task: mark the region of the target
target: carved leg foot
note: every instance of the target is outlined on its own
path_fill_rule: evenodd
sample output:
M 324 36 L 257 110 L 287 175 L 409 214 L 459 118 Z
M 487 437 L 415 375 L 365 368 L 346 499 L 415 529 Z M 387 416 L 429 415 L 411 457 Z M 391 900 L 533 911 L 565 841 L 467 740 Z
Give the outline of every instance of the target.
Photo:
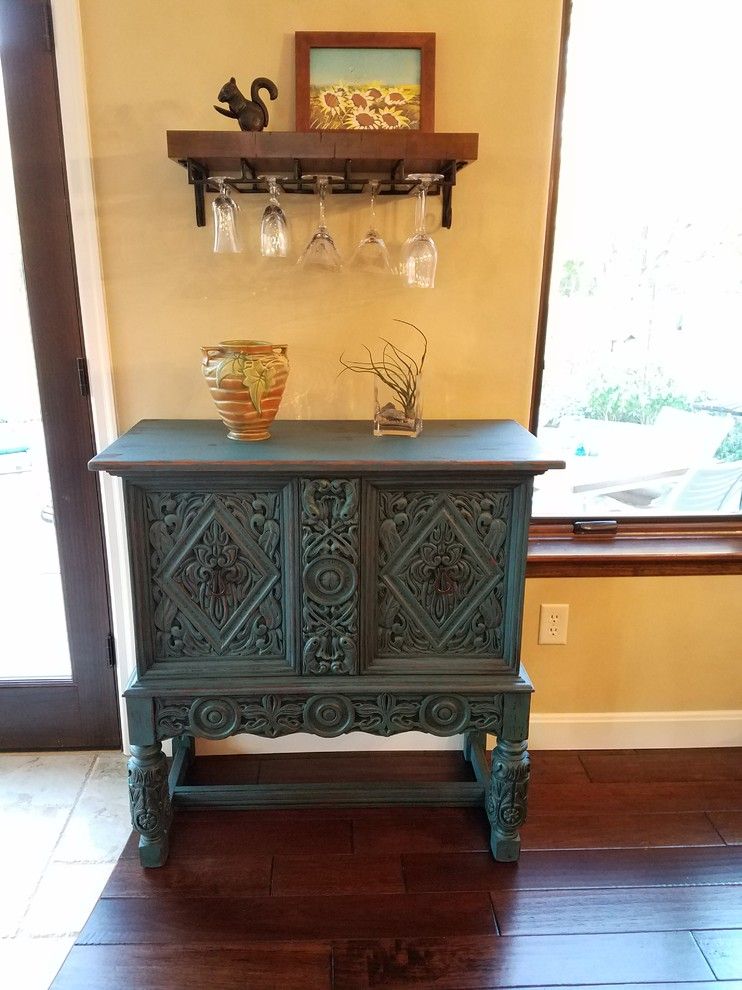
M 512 742 L 500 738 L 492 755 L 491 775 L 486 797 L 486 809 L 491 828 L 491 848 L 495 859 L 501 861 L 514 861 L 518 859 L 520 848 L 519 828 L 526 820 L 528 786 L 530 771 L 530 765 L 526 741 Z
M 128 766 L 128 773 L 132 826 L 140 834 L 139 851 L 141 865 L 145 867 L 158 867 L 165 864 L 168 853 L 168 838 L 172 814 L 168 784 L 168 773 L 166 760 L 162 752 L 161 744 L 131 746 L 132 754 Z

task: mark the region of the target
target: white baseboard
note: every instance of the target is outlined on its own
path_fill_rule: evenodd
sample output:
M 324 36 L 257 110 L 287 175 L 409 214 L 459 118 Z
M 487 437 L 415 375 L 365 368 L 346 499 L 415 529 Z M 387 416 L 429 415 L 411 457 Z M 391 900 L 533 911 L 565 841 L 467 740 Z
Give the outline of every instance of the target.
M 742 710 L 712 710 L 702 711 L 533 713 L 531 717 L 529 749 L 599 749 L 690 748 L 742 746 Z
M 531 717 L 529 750 L 692 748 L 742 746 L 742 710 L 560 713 L 534 713 Z M 230 753 L 288 753 L 462 749 L 462 736 L 440 738 L 417 732 L 406 732 L 387 739 L 363 733 L 355 733 L 328 740 L 306 734 L 296 734 L 271 740 L 247 735 L 236 736 L 222 741 L 197 740 L 198 752 L 203 755 L 218 755 Z

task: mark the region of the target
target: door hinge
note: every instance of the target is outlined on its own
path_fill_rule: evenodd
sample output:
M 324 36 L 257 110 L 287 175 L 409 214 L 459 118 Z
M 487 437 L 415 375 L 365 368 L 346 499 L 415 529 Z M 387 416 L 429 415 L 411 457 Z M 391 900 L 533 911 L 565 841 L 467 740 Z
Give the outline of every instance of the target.
M 108 666 L 112 668 L 116 666 L 116 654 L 115 639 L 113 634 L 109 633 L 107 637 L 107 654 Z
M 50 3 L 46 2 L 42 6 L 43 11 L 42 15 L 44 32 L 44 39 L 46 50 L 53 54 L 55 50 L 55 46 L 52 9 Z
M 80 394 L 86 397 L 90 395 L 90 391 L 88 367 L 86 358 L 82 357 L 77 359 L 77 371 Z

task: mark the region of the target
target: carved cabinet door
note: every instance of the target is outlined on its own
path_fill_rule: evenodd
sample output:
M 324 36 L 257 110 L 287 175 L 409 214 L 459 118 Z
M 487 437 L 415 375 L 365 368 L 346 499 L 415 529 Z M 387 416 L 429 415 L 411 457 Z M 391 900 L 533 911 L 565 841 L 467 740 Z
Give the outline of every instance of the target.
M 366 519 L 369 536 L 368 557 L 364 571 L 367 659 L 364 667 L 367 672 L 425 673 L 487 673 L 517 669 L 524 569 L 523 550 L 529 503 L 527 485 L 496 485 L 490 484 L 473 487 L 410 483 L 391 486 L 369 485 L 366 494 Z
M 130 517 L 145 531 L 138 536 L 148 555 L 134 590 L 141 597 L 140 668 L 191 669 L 195 674 L 292 672 L 295 662 L 292 613 L 287 605 L 293 580 L 292 486 L 267 483 L 234 490 L 129 489 Z

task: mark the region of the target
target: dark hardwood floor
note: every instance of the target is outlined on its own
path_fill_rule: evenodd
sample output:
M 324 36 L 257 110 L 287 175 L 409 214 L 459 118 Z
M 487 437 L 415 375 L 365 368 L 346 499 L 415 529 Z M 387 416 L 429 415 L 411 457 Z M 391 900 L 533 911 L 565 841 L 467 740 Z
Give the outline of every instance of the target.
M 533 753 L 530 811 L 519 864 L 494 863 L 488 851 L 488 829 L 483 810 L 464 808 L 373 808 L 177 813 L 168 865 L 158 870 L 141 870 L 132 838 L 54 984 L 56 990 L 298 990 L 426 987 L 438 990 L 567 987 L 742 990 L 742 749 Z M 469 766 L 455 753 L 392 753 L 197 759 L 190 779 L 203 783 L 248 782 L 469 779 Z

